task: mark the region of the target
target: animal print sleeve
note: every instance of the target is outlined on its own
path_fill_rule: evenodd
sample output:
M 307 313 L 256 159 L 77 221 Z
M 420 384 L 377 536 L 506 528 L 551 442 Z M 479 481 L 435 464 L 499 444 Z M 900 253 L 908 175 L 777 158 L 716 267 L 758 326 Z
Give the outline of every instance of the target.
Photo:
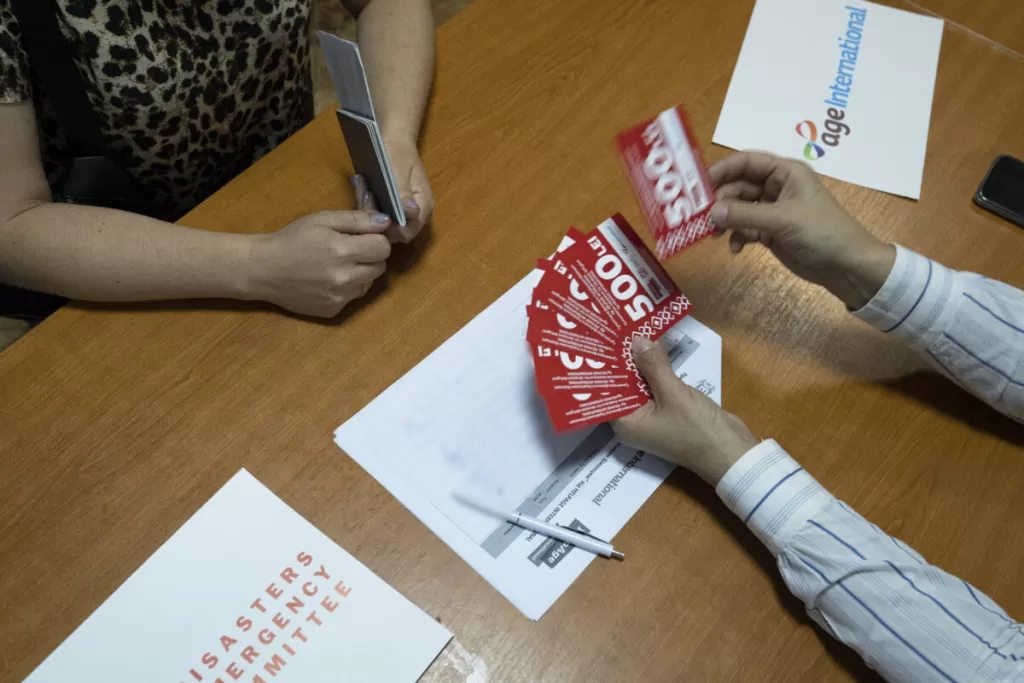
M 20 102 L 31 99 L 31 91 L 30 68 L 27 54 L 22 46 L 20 29 L 13 14 L 11 0 L 0 0 L 0 103 Z

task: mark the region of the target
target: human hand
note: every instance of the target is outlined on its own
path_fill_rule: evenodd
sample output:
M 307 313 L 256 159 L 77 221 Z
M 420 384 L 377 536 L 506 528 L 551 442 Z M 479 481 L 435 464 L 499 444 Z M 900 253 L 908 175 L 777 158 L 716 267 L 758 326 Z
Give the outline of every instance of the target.
M 738 255 L 747 243 L 760 243 L 769 248 L 779 261 L 797 276 L 826 288 L 853 310 L 861 308 L 874 296 L 884 283 L 895 262 L 895 248 L 874 237 L 842 208 L 806 163 L 757 152 L 740 152 L 716 163 L 709 170 L 710 179 L 717 189 L 717 202 L 711 211 L 711 216 L 721 231 L 729 231 L 729 250 Z
M 386 139 L 385 144 L 406 216 L 406 226 L 393 225 L 388 234 L 388 238 L 393 242 L 411 242 L 431 220 L 434 207 L 434 199 L 427 175 L 414 140 L 409 141 L 402 139 Z
M 627 416 L 611 423 L 616 435 L 626 445 L 656 454 L 695 473 L 714 487 L 733 464 L 751 448 L 759 443 L 739 418 L 725 411 L 702 393 L 686 385 L 675 375 L 665 351 L 659 344 L 642 337 L 635 337 L 632 343 L 633 361 L 651 389 L 654 400 Z
M 376 278 L 383 274 L 391 246 L 384 234 L 392 223 L 386 215 L 363 210 L 355 211 L 325 211 L 305 216 L 274 233 L 254 237 L 250 250 L 249 298 L 268 301 L 296 313 L 325 318 L 334 317 L 351 301 L 366 294 Z

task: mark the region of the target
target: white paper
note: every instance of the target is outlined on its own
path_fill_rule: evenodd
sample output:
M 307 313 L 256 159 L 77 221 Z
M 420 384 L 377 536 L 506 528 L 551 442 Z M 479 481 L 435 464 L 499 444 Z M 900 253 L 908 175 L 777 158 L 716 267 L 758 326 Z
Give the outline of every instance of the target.
M 808 161 L 817 172 L 863 186 L 916 199 L 920 197 L 929 123 L 943 24 L 942 20 L 871 3 L 842 0 L 757 0 L 712 142 L 736 149 L 758 149 Z M 827 124 L 829 108 L 841 113 L 842 121 Z M 814 147 L 808 147 L 811 132 L 806 124 L 797 126 L 806 120 L 816 128 Z M 832 138 L 826 124 L 839 131 Z M 849 126 L 847 135 L 840 124 Z
M 595 556 L 537 536 L 458 503 L 451 496 L 455 492 L 569 527 L 575 520 L 600 539 L 612 539 L 673 468 L 656 456 L 640 455 L 616 442 L 607 426 L 559 434 L 554 431 L 536 386 L 526 335 L 526 306 L 540 274 L 535 270 L 335 432 L 337 444 L 528 617 L 538 620 Z M 686 318 L 663 337 L 673 348 L 674 366 L 686 381 L 720 402 L 721 339 L 693 318 Z
M 143 681 L 194 683 L 274 681 L 323 683 L 341 681 L 414 683 L 450 639 L 452 635 L 297 514 L 243 469 L 203 506 L 25 680 L 29 683 L 55 682 L 136 683 Z

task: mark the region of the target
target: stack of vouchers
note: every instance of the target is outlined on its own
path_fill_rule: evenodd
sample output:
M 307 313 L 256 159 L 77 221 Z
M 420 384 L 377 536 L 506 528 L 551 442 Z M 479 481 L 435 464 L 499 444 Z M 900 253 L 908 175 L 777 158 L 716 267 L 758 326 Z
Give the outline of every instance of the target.
M 670 463 L 618 443 L 606 425 L 557 431 L 536 388 L 530 345 L 526 342 L 528 305 L 544 273 L 537 269 L 520 281 L 336 431 L 336 443 L 488 582 L 531 619 L 539 619 L 594 558 L 592 554 L 514 526 L 455 501 L 455 493 L 611 540 L 673 469 Z M 669 352 L 673 367 L 682 380 L 720 403 L 721 337 L 688 315 L 663 332 L 661 340 Z
M 537 260 L 543 275 L 534 289 L 528 312 L 529 323 L 526 337 L 531 349 L 538 391 L 544 397 L 553 426 L 560 431 L 592 425 L 625 416 L 651 400 L 648 388 L 632 362 L 631 341 L 637 335 L 656 340 L 690 312 L 690 304 L 622 216 L 616 214 L 586 236 L 572 228 L 559 249 L 551 258 Z

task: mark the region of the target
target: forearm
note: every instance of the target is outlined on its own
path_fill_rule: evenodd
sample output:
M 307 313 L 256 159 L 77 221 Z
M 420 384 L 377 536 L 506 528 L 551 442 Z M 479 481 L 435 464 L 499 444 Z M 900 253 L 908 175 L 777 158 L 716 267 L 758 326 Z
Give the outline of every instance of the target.
M 0 282 L 81 300 L 102 301 L 135 301 L 198 298 L 247 298 L 250 236 L 196 230 L 121 211 L 80 205 L 39 203 L 0 223 Z
M 358 22 L 358 39 L 380 127 L 385 140 L 416 141 L 434 74 L 434 24 L 429 0 L 372 0 L 360 14 Z
M 906 249 L 899 248 L 895 264 L 877 293 L 856 315 L 881 331 L 902 340 L 920 353 L 934 366 L 966 389 L 1002 412 L 1020 421 L 1024 419 L 1024 292 L 1012 287 L 972 273 L 957 272 Z
M 868 522 L 828 493 L 772 440 L 757 446 L 735 464 L 717 486 L 718 494 L 777 557 L 779 569 L 789 589 L 804 602 L 810 616 L 830 634 L 852 648 L 889 681 L 962 681 L 975 680 L 1010 681 L 1024 673 L 1024 636 L 1019 625 L 980 591 L 928 564 L 918 553 Z

